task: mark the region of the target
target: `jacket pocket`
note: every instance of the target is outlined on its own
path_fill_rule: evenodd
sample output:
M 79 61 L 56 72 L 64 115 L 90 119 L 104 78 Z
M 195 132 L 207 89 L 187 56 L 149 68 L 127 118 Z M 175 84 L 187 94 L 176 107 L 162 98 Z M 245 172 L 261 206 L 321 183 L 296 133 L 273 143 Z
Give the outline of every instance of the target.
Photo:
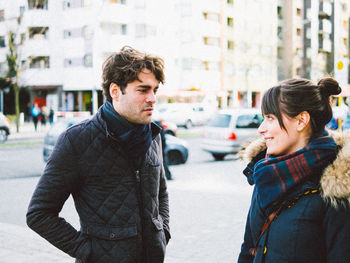
M 158 218 L 152 218 L 153 225 L 155 226 L 155 230 L 159 230 L 157 231 L 163 230 L 163 221 L 161 217 L 161 216 L 156 217 Z
M 87 225 L 82 225 L 82 230 L 81 230 L 84 234 L 106 240 L 119 240 L 133 237 L 137 236 L 137 229 L 136 225 L 129 225 L 120 227 L 118 226 L 100 225 L 94 224 L 91 224 Z

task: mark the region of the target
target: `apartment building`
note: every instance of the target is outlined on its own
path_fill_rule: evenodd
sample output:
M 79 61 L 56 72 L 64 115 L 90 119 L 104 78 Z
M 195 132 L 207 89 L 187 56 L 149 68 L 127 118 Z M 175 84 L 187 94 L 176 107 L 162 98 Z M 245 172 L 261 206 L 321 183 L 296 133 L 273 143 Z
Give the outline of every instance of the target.
M 296 76 L 310 78 L 315 81 L 323 77 L 328 74 L 333 75 L 339 80 L 342 79 L 342 84 L 345 88 L 349 85 L 348 62 L 350 52 L 349 39 L 350 31 L 349 22 L 350 14 L 350 9 L 348 1 L 342 0 L 337 1 L 329 0 L 279 0 L 277 9 L 278 11 L 278 45 L 277 49 L 278 65 L 278 76 L 279 80 Z
M 26 105 L 35 103 L 63 111 L 87 111 L 96 112 L 98 106 L 104 102 L 101 87 L 102 62 L 112 53 L 118 50 L 123 46 L 129 45 L 141 50 L 156 54 L 165 58 L 166 64 L 166 75 L 173 71 L 175 58 L 174 45 L 176 38 L 174 28 L 168 27 L 169 21 L 174 21 L 171 12 L 163 13 L 167 8 L 171 9 L 172 1 L 140 0 L 73 0 L 61 1 L 39 0 L 16 0 L 12 1 L 0 0 L 0 58 L 2 74 L 6 73 L 7 33 L 11 30 L 16 32 L 22 69 L 20 76 L 20 85 L 25 86 L 28 94 L 26 101 L 22 102 L 21 111 L 25 110 Z M 176 78 L 169 77 L 166 83 L 172 83 Z M 19 16 L 23 17 L 19 26 L 16 21 Z

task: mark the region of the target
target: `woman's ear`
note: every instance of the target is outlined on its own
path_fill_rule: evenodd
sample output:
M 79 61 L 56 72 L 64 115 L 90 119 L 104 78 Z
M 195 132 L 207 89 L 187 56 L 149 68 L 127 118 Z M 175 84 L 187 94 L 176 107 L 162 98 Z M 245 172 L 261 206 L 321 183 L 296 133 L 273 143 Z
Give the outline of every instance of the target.
M 112 100 L 116 100 L 117 101 L 119 97 L 120 89 L 118 85 L 112 82 L 110 85 L 109 89 L 109 93 L 112 99 Z
M 306 111 L 301 112 L 299 115 L 297 115 L 298 124 L 297 122 L 297 130 L 299 131 L 303 131 L 307 126 L 308 128 L 308 126 L 310 122 L 310 114 Z

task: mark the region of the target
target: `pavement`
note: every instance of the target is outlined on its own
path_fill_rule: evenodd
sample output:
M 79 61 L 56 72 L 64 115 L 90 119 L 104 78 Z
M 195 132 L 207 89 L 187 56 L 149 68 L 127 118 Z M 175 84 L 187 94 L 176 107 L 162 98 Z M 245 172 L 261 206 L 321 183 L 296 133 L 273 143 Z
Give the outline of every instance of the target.
M 8 137 L 8 141 L 4 144 L 19 140 L 34 140 L 38 139 L 39 140 L 43 139 L 46 133 L 50 128 L 50 125 L 48 124 L 45 126 L 41 126 L 39 123 L 36 131 L 34 128 L 34 126 L 32 122 L 24 122 L 24 123 L 20 125 L 19 132 L 17 133 L 15 124 L 11 124 L 10 130 L 10 134 Z
M 28 228 L 13 224 L 0 223 L 0 263 L 18 263 L 31 262 L 35 263 L 48 262 L 61 262 L 59 263 L 72 262 L 75 260 L 54 247 L 34 232 Z M 33 124 L 25 122 L 21 125 L 18 134 L 16 131 L 16 126 L 13 124 L 11 125 L 10 134 L 7 141 L 2 145 L 4 146 L 9 145 L 23 141 L 30 142 L 36 141 L 41 142 L 51 125 L 41 126 L 39 123 L 36 131 Z

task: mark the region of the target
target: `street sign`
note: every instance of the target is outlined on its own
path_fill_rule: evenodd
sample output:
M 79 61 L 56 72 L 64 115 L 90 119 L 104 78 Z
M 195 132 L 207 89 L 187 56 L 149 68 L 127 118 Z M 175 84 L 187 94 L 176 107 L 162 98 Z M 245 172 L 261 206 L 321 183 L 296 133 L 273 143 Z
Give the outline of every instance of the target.
M 335 65 L 334 76 L 337 81 L 338 81 L 340 86 L 342 87 L 346 87 L 349 85 L 348 80 L 348 76 L 349 72 L 348 71 L 349 63 L 349 59 L 347 58 L 342 58 L 335 61 Z

